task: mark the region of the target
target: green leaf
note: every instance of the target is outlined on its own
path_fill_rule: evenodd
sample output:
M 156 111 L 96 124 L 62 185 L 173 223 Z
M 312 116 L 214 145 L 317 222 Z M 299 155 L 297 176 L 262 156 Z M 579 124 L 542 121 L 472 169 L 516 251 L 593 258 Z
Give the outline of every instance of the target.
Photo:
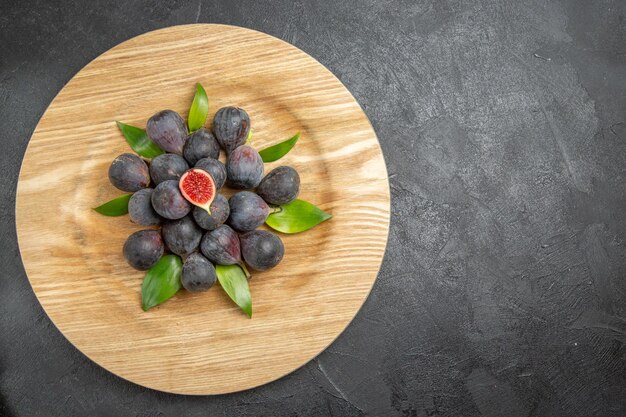
M 259 152 L 262 158 L 263 162 L 267 163 L 269 162 L 273 162 L 281 158 L 289 152 L 293 148 L 300 137 L 300 131 L 292 137 L 282 142 L 264 149 Z
M 155 143 L 151 141 L 146 132 L 145 129 L 143 129 L 122 123 L 123 122 L 116 121 L 117 126 L 122 132 L 131 148 L 138 154 L 143 157 L 151 159 L 165 152 L 158 147 Z
M 188 125 L 190 132 L 197 130 L 202 127 L 206 121 L 209 106 L 207 94 L 201 84 L 197 83 L 196 86 L 196 92 L 189 112 L 188 121 Z
M 245 144 L 250 144 L 251 139 L 253 135 L 253 131 L 254 130 L 250 129 L 247 135 L 246 139 Z
M 176 294 L 181 288 L 181 284 L 182 262 L 180 257 L 175 255 L 167 255 L 162 257 L 152 268 L 147 271 L 142 286 L 142 307 L 144 311 L 162 303 Z
M 323 211 L 312 204 L 302 200 L 297 199 L 282 206 L 268 216 L 266 223 L 268 226 L 280 232 L 290 234 L 302 232 L 308 230 L 333 216 Z
M 231 299 L 250 317 L 252 316 L 252 301 L 247 278 L 242 269 L 239 265 L 216 265 L 216 273 L 221 286 Z
M 106 216 L 120 216 L 124 215 L 128 213 L 128 203 L 132 195 L 133 194 L 128 194 L 116 198 L 92 209 L 99 213 Z

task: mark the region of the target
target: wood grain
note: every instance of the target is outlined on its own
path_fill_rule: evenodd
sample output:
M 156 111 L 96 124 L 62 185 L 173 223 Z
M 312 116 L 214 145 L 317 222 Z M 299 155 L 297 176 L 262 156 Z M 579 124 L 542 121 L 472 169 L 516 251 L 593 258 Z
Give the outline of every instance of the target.
M 375 133 L 358 104 L 337 78 L 310 56 L 283 41 L 255 31 L 223 25 L 186 25 L 150 32 L 123 43 L 101 55 L 79 72 L 53 101 L 34 131 L 23 163 L 17 191 L 16 222 L 21 255 L 32 287 L 49 317 L 71 343 L 99 365 L 128 380 L 157 390 L 189 394 L 217 394 L 247 389 L 277 379 L 306 363 L 332 342 L 350 322 L 371 290 L 385 250 L 389 223 L 389 189 L 384 161 Z M 107 170 L 112 158 L 129 150 L 114 120 L 140 126 L 156 111 L 170 107 L 186 117 L 196 82 L 202 82 L 210 98 L 210 120 L 217 109 L 226 105 L 242 106 L 249 112 L 254 130 L 253 145 L 260 149 L 302 131 L 302 138 L 291 153 L 281 160 L 266 166 L 266 172 L 282 163 L 296 167 L 302 179 L 301 197 L 332 213 L 333 219 L 303 234 L 282 236 L 286 249 L 285 260 L 274 270 L 255 274 L 250 283 L 253 299 L 253 319 L 248 319 L 217 286 L 204 294 L 181 293 L 161 306 L 144 313 L 140 307 L 140 286 L 144 274 L 128 267 L 120 251 L 127 236 L 138 228 L 125 217 L 107 219 L 90 209 L 122 193 L 108 183 Z

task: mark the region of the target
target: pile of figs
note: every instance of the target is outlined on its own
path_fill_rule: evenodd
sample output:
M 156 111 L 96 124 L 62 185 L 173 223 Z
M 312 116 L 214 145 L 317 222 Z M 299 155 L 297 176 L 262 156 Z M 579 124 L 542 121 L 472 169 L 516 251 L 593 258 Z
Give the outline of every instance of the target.
M 297 171 L 288 166 L 281 166 L 264 175 L 264 163 L 259 153 L 246 143 L 250 133 L 250 118 L 247 112 L 238 107 L 223 107 L 216 112 L 212 125 L 212 130 L 202 127 L 190 133 L 183 118 L 175 111 L 163 110 L 149 118 L 145 134 L 164 152 L 148 161 L 135 154 L 125 153 L 115 158 L 111 164 L 108 173 L 110 183 L 122 191 L 133 193 L 128 202 L 128 213 L 132 222 L 150 228 L 130 234 L 123 247 L 123 254 L 130 265 L 139 270 L 150 270 L 166 252 L 178 255 L 183 259 L 181 279 L 182 287 L 193 292 L 205 291 L 216 283 L 216 265 L 240 265 L 248 277 L 248 268 L 259 271 L 264 271 L 274 267 L 282 260 L 284 253 L 283 242 L 275 233 L 265 230 L 256 230 L 264 223 L 274 207 L 289 203 L 299 195 L 300 179 Z M 228 199 L 219 192 L 225 185 L 236 191 Z M 218 159 L 222 150 L 227 154 L 225 165 Z

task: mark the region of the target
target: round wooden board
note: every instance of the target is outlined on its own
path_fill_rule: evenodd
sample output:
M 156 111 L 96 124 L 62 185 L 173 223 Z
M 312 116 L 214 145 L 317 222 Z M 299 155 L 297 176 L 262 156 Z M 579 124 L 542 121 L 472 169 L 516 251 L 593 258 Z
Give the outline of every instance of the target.
M 17 189 L 16 215 L 17 231 L 22 259 L 32 287 L 49 317 L 70 342 L 96 363 L 125 379 L 157 390 L 188 394 L 216 394 L 245 390 L 274 380 L 305 364 L 330 344 L 348 325 L 370 292 L 384 254 L 388 232 L 390 200 L 386 168 L 376 135 L 359 105 L 337 78 L 310 56 L 283 41 L 255 31 L 230 26 L 202 24 L 173 27 L 144 34 L 114 47 L 83 68 L 54 99 L 36 128 L 25 155 Z M 116 120 L 143 127 L 152 113 L 168 107 L 186 116 L 198 81 L 205 87 L 210 99 L 209 121 L 217 109 L 228 104 L 243 107 L 250 113 L 254 133 L 252 144 L 259 150 L 302 131 L 300 142 L 284 159 L 266 166 L 266 172 L 283 163 L 297 168 L 302 180 L 301 198 L 317 205 L 334 217 L 306 233 L 283 236 L 286 258 L 274 270 L 254 274 L 250 284 L 253 301 L 253 317 L 249 320 L 217 285 L 205 294 L 182 293 L 146 313 L 140 308 L 140 288 L 144 273 L 129 268 L 121 253 L 127 235 L 140 229 L 125 217 L 110 218 L 95 213 L 91 208 L 123 193 L 109 184 L 106 171 L 114 156 L 130 150 L 115 124 Z

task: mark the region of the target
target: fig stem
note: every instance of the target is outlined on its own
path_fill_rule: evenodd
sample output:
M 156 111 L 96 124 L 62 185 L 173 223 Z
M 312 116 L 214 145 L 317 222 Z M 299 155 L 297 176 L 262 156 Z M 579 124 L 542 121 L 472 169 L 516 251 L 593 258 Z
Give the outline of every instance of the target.
M 270 208 L 270 214 L 271 214 L 283 211 L 282 210 L 282 207 L 280 206 L 274 206 Z
M 252 277 L 251 276 L 244 263 L 245 262 L 240 262 L 239 265 L 242 269 L 245 275 L 248 280 Z

